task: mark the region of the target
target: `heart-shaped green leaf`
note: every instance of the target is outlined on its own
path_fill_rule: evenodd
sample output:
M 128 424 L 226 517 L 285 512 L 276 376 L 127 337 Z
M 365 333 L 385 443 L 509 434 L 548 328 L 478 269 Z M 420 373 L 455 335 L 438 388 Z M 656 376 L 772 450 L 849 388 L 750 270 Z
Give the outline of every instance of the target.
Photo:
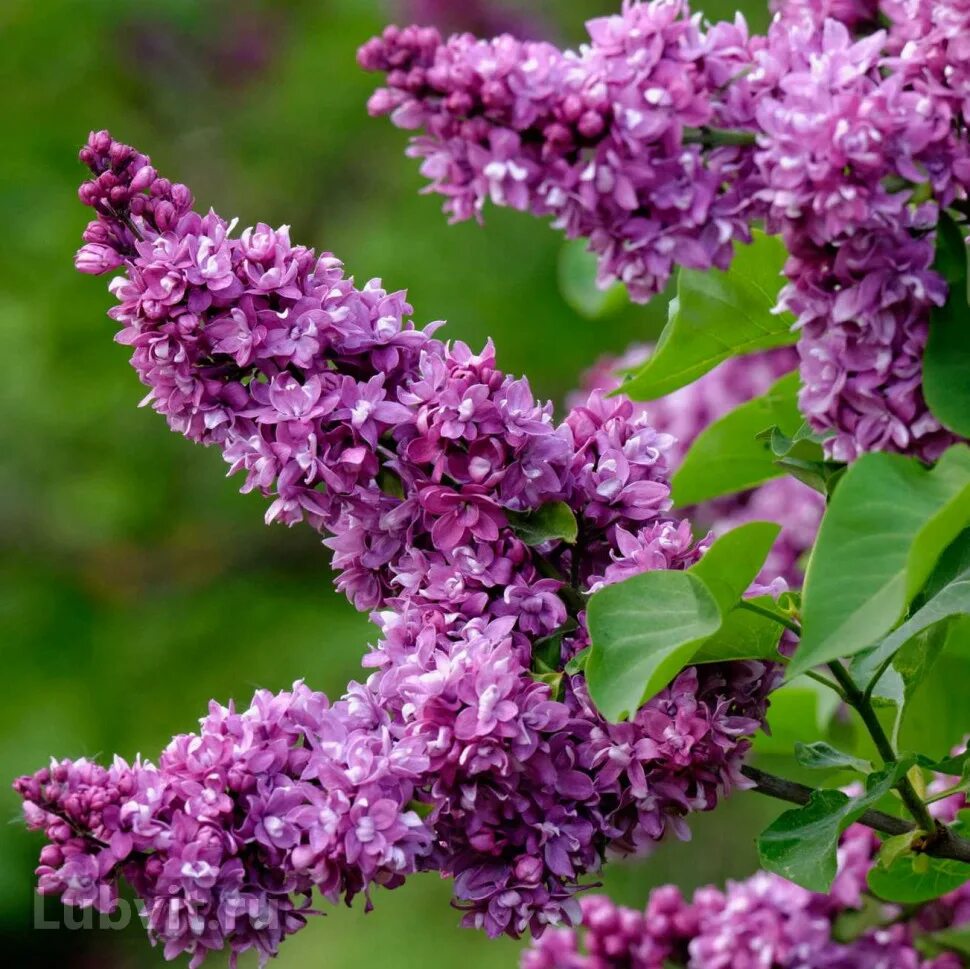
M 654 400 L 690 383 L 730 357 L 792 344 L 798 339 L 791 328 L 794 320 L 790 313 L 774 311 L 783 280 L 781 274 L 787 255 L 784 245 L 776 238 L 756 232 L 751 246 L 738 246 L 729 271 L 681 269 L 678 278 L 678 296 L 655 352 L 623 387 L 623 393 L 637 400 Z
M 850 466 L 830 502 L 807 571 L 803 594 L 803 636 L 787 672 L 790 677 L 840 657 L 854 656 L 887 634 L 894 627 L 931 573 L 942 552 L 970 522 L 970 448 L 958 444 L 947 451 L 934 469 L 928 470 L 915 460 L 884 453 L 868 453 Z

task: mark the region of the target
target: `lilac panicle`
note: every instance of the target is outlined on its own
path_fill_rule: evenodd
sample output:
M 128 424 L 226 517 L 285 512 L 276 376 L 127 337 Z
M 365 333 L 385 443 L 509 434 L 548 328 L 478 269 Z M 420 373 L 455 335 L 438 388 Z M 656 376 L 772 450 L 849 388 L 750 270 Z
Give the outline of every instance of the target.
M 938 207 L 966 194 L 961 173 L 966 171 L 967 143 L 955 135 L 952 99 L 906 79 L 902 70 L 891 71 L 885 31 L 856 40 L 844 24 L 829 20 L 820 26 L 805 18 L 775 22 L 748 78 L 760 132 L 753 189 L 764 208 L 769 230 L 782 234 L 791 254 L 781 304 L 796 314 L 802 375 L 801 409 L 817 429 L 837 431 L 827 446 L 832 457 L 849 461 L 865 450 L 893 450 L 935 460 L 954 439 L 928 411 L 921 389 L 922 358 L 931 310 L 946 301 L 946 284 L 932 269 Z M 915 205 L 912 193 L 921 184 L 933 201 Z
M 738 406 L 766 392 L 775 381 L 799 365 L 795 350 L 786 348 L 729 359 L 694 382 L 651 403 L 635 404 L 636 411 L 645 414 L 652 427 L 674 439 L 667 451 L 671 469 L 675 471 L 693 442 L 703 430 Z M 813 543 L 824 508 L 824 497 L 790 476 L 775 479 L 752 491 L 713 500 L 688 510 L 695 525 L 720 535 L 749 521 L 774 521 L 783 527 L 759 578 L 766 583 L 779 576 L 792 586 L 799 586 L 803 577 L 800 562 Z M 645 362 L 653 348 L 647 345 L 633 345 L 618 357 L 603 357 L 583 377 L 582 390 L 569 396 L 570 403 L 593 390 L 612 391 L 622 386 L 622 373 Z
M 705 26 L 678 0 L 625 3 L 620 14 L 590 22 L 590 41 L 576 52 L 499 37 L 487 42 L 462 34 L 445 41 L 433 30 L 391 28 L 361 48 L 360 64 L 387 76 L 369 108 L 407 130 L 421 129 L 409 148 L 455 220 L 479 215 L 486 200 L 554 219 L 569 237 L 584 237 L 599 258 L 601 283 L 620 278 L 634 299 L 648 299 L 662 288 L 675 264 L 691 268 L 728 267 L 734 242 L 746 242 L 754 219 L 783 237 L 791 254 L 779 305 L 797 315 L 802 384 L 800 406 L 815 430 L 834 432 L 825 446 L 831 458 L 850 461 L 864 451 L 891 450 L 933 461 L 957 438 L 930 413 L 922 393 L 922 362 L 931 311 L 948 295 L 943 279 L 932 269 L 939 208 L 966 200 L 970 181 L 970 141 L 966 136 L 970 104 L 970 10 L 962 0 L 827 0 L 823 3 L 778 0 L 776 18 L 766 36 L 750 36 L 742 20 Z M 881 16 L 889 29 L 875 29 Z
M 628 401 L 593 393 L 556 426 L 549 405 L 536 404 L 526 383 L 498 371 L 493 350 L 446 344 L 410 323 L 404 293 L 388 294 L 375 282 L 357 290 L 335 258 L 291 244 L 286 230 L 261 225 L 240 232 L 214 213 L 196 214 L 189 190 L 157 176 L 148 159 L 102 132 L 93 134 L 81 156 L 94 173 L 80 195 L 96 212 L 77 262 L 82 271 L 121 271 L 110 287 L 120 303 L 111 311 L 153 406 L 185 437 L 221 448 L 232 469 L 272 500 L 267 519 L 311 523 L 333 550 L 339 585 L 360 608 L 372 608 L 381 636 L 364 661 L 374 672 L 334 706 L 308 691 L 257 700 L 252 713 L 210 715 L 270 748 L 236 766 L 238 743 L 178 737 L 158 766 L 132 769 L 164 798 L 158 814 L 142 810 L 157 849 L 150 859 L 104 856 L 120 822 L 84 815 L 65 829 L 60 799 L 72 797 L 42 774 L 17 782 L 31 824 L 68 843 L 98 901 L 108 905 L 120 874 L 154 910 L 159 862 L 170 843 L 194 857 L 213 841 L 206 863 L 231 878 L 205 871 L 206 894 L 189 894 L 184 920 L 151 926 L 170 954 L 255 947 L 265 954 L 302 922 L 304 893 L 315 886 L 330 900 L 398 882 L 410 871 L 429 868 L 453 878 L 455 902 L 469 925 L 514 936 L 579 916 L 576 894 L 609 854 L 643 852 L 666 834 L 687 837 L 686 818 L 743 783 L 739 768 L 779 676 L 777 665 L 751 662 L 688 669 L 625 724 L 607 724 L 590 703 L 582 676 L 563 673 L 565 662 L 589 644 L 583 619 L 564 577 L 579 593 L 648 568 L 688 568 L 708 546 L 694 541 L 689 523 L 671 517 L 666 452 L 673 442 Z M 566 501 L 577 516 L 583 541 L 530 548 L 518 538 L 507 517 L 553 500 Z M 198 911 L 221 913 L 225 894 L 253 884 L 273 893 L 266 905 L 296 912 L 270 930 L 261 915 L 242 928 L 196 919 Z M 561 629 L 563 636 L 554 684 L 533 676 L 532 643 Z M 217 777 L 191 775 L 185 788 L 180 757 L 195 757 L 199 743 L 230 758 Z M 64 858 L 44 848 L 42 888 L 63 895 L 76 881 Z M 280 707 L 300 709 L 283 737 L 259 724 Z M 114 777 L 98 774 L 90 800 L 103 802 Z
M 619 906 L 603 895 L 582 898 L 582 930 L 562 929 L 547 933 L 522 954 L 521 969 L 666 969 L 669 965 L 690 969 L 959 969 L 963 962 L 955 953 L 929 958 L 922 955 L 916 941 L 921 933 L 970 924 L 970 891 L 964 886 L 908 916 L 894 905 L 878 906 L 879 923 L 847 941 L 835 928 L 842 915 L 862 909 L 866 878 L 881 843 L 871 830 L 855 824 L 843 836 L 839 851 L 839 871 L 830 894 L 814 894 L 774 874 L 761 871 L 741 882 L 729 882 L 723 891 L 710 887 L 698 889 L 688 902 L 672 884 L 653 890 L 643 912 Z
M 110 912 L 117 903 L 119 880 L 124 877 L 140 897 L 152 942 L 163 944 L 166 959 L 187 953 L 194 968 L 212 951 L 228 949 L 233 967 L 239 954 L 252 948 L 264 959 L 276 953 L 281 940 L 306 924 L 314 888 L 332 903 L 379 885 L 398 886 L 430 851 L 431 832 L 408 804 L 428 762 L 419 741 L 391 739 L 388 717 L 353 690 L 336 705 L 298 682 L 291 691 L 275 695 L 260 690 L 244 712 L 212 703 L 198 733 L 176 736 L 155 765 L 138 760 L 130 765 L 117 757 L 107 769 L 85 760 L 59 762 L 15 782 L 29 827 L 44 831 L 49 841 L 40 856 L 39 892 L 62 897 L 63 903 Z
M 727 267 L 733 239 L 750 239 L 738 190 L 739 152 L 732 146 L 708 153 L 690 139 L 690 130 L 719 123 L 718 89 L 748 63 L 748 38 L 743 21 L 708 34 L 680 0 L 663 0 L 649 4 L 625 3 L 622 14 L 589 22 L 590 42 L 577 52 L 563 51 L 548 43 L 522 42 L 507 34 L 485 42 L 463 33 L 444 41 L 436 29 L 391 27 L 361 48 L 358 59 L 364 69 L 386 73 L 386 86 L 375 93 L 368 106 L 372 115 L 389 115 L 398 127 L 425 132 L 413 139 L 408 153 L 420 159 L 431 189 L 445 196 L 444 209 L 455 221 L 480 216 L 486 201 L 551 218 L 570 238 L 585 237 L 599 257 L 602 282 L 621 278 L 635 299 L 647 299 L 663 288 L 675 263 L 696 268 Z

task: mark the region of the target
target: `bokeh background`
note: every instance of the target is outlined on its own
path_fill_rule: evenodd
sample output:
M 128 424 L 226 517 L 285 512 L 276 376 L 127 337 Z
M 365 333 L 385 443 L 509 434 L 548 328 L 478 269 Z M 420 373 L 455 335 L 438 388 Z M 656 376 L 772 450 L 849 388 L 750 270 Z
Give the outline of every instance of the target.
M 434 198 L 420 197 L 416 165 L 403 159 L 404 135 L 364 111 L 374 80 L 355 67 L 355 48 L 386 23 L 410 19 L 408 7 L 460 27 L 480 16 L 479 1 L 417 2 L 386 0 L 127 0 L 1 0 L 3 149 L 0 153 L 0 485 L 0 780 L 38 768 L 51 756 L 156 754 L 172 734 L 192 728 L 211 697 L 246 701 L 255 687 L 283 689 L 299 678 L 336 694 L 357 674 L 369 624 L 332 591 L 327 552 L 310 529 L 265 528 L 261 498 L 239 495 L 218 454 L 189 446 L 137 403 L 143 394 L 104 314 L 111 301 L 101 281 L 75 275 L 71 261 L 87 216 L 75 197 L 82 171 L 75 154 L 90 129 L 104 127 L 150 154 L 161 172 L 193 186 L 198 202 L 243 220 L 291 224 L 294 238 L 338 253 L 360 280 L 380 275 L 390 289 L 408 287 L 418 320 L 449 319 L 449 335 L 477 345 L 491 335 L 507 371 L 528 373 L 538 394 L 559 400 L 597 355 L 656 334 L 665 315 L 663 299 L 592 324 L 569 307 L 556 284 L 561 240 L 542 223 L 516 213 L 491 211 L 487 227 L 447 225 Z M 376 898 L 377 911 L 336 910 L 284 944 L 279 969 L 366 967 L 514 967 L 520 945 L 461 930 L 445 883 L 425 875 Z M 162 965 L 137 923 L 124 931 L 36 931 L 31 872 L 40 842 L 19 824 L 17 801 L 11 791 L 0 798 L 0 947 L 7 965 L 118 968 Z M 605 887 L 627 903 L 641 905 L 652 885 L 672 879 L 685 888 L 749 874 L 756 866 L 752 837 L 778 809 L 752 795 L 739 795 L 715 814 L 695 820 L 693 843 L 664 845 L 645 863 L 613 866 Z M 535 34 L 569 44 L 581 40 L 584 19 L 614 9 L 619 0 L 535 0 L 505 7 Z M 758 742 L 769 759 L 790 748 L 795 729 L 825 712 L 813 690 L 793 691 L 773 738 Z M 763 2 L 744 3 L 753 27 L 768 22 Z M 695 3 L 712 16 L 726 16 L 734 2 Z M 932 726 L 947 742 L 946 718 L 936 708 Z

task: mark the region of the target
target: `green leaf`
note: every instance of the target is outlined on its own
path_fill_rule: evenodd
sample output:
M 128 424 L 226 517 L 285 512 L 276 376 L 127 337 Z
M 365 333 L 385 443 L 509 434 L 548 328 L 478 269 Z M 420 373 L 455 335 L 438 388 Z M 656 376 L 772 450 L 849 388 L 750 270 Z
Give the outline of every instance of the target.
M 935 773 L 951 776 L 957 776 L 970 779 L 970 747 L 961 753 L 938 760 L 934 760 L 923 755 L 917 755 L 917 761 L 918 765 Z
M 942 554 L 934 570 L 914 602 L 919 608 L 936 595 L 947 585 L 963 572 L 970 570 L 970 529 L 966 529 L 947 548 Z
M 736 528 L 722 535 L 689 571 L 703 581 L 714 596 L 723 616 L 731 611 L 759 573 L 780 531 L 780 525 L 768 522 L 752 522 Z
M 946 280 L 950 288 L 946 304 L 932 311 L 923 364 L 923 392 L 931 412 L 945 427 L 962 436 L 970 436 L 970 307 L 968 287 L 967 247 L 961 231 L 953 219 L 944 213 L 941 217 L 937 235 L 937 255 L 934 267 Z
M 616 312 L 628 303 L 626 287 L 617 282 L 603 289 L 597 282 L 597 257 L 588 250 L 585 240 L 573 240 L 564 244 L 559 253 L 558 274 L 560 291 L 567 304 L 580 315 L 589 319 L 600 319 Z
M 938 859 L 925 855 L 902 854 L 891 862 L 888 867 L 872 866 L 867 879 L 870 890 L 884 901 L 908 904 L 923 903 L 947 894 L 970 880 L 970 865 L 958 861 Z
M 870 890 L 882 900 L 903 904 L 919 904 L 939 897 L 970 881 L 970 865 L 959 861 L 934 858 L 924 854 L 889 852 L 884 857 L 881 852 L 877 864 L 872 867 L 867 879 Z M 966 837 L 970 819 L 970 812 L 961 811 L 951 829 L 957 836 Z
M 886 838 L 879 848 L 876 863 L 887 869 L 900 857 L 913 854 L 912 847 L 917 832 L 912 831 L 908 833 Z
M 593 647 L 585 669 L 591 696 L 601 713 L 609 720 L 617 721 L 632 714 L 648 699 L 665 686 L 689 660 L 699 645 L 720 627 L 721 617 L 717 602 L 703 582 L 688 572 L 654 571 L 637 575 L 620 583 L 603 588 L 591 597 L 586 614 Z
M 853 799 L 836 790 L 816 790 L 807 805 L 783 813 L 757 840 L 762 867 L 815 892 L 827 892 L 837 872 L 837 848 L 841 833 L 890 791 L 909 766 L 906 761 L 869 775 L 864 795 Z
M 739 606 L 735 608 L 725 616 L 720 628 L 702 644 L 690 661 L 694 664 L 699 664 L 740 660 L 778 660 L 778 645 L 783 629 L 777 622 Z M 752 601 L 759 602 L 770 597 L 760 597 Z
M 804 459 L 790 454 L 777 459 L 775 463 L 780 473 L 788 474 L 824 496 L 831 496 L 846 470 L 846 464 L 824 460 Z
M 828 506 L 808 568 L 803 593 L 803 636 L 787 672 L 790 677 L 836 658 L 854 656 L 892 630 L 931 573 L 942 552 L 970 522 L 970 448 L 958 444 L 947 451 L 932 471 L 902 456 L 880 453 L 866 454 L 850 466 Z
M 578 538 L 578 525 L 573 510 L 563 501 L 548 502 L 533 511 L 525 512 L 506 511 L 510 526 L 515 534 L 528 545 L 535 546 L 554 540 L 562 540 L 572 545 Z
M 952 648 L 967 638 L 964 625 L 970 617 L 957 611 L 917 632 L 893 653 L 895 632 L 884 641 L 859 653 L 849 669 L 861 689 L 872 685 L 872 698 L 875 705 L 896 707 L 893 737 L 897 736 L 902 725 L 904 712 L 946 648 Z M 964 531 L 942 554 L 931 576 L 914 601 L 916 608 L 905 625 L 915 629 L 913 620 L 965 572 L 970 572 L 970 531 Z M 877 672 L 888 658 L 891 663 L 875 681 Z M 930 613 L 924 613 L 924 618 L 931 618 Z
M 756 232 L 751 246 L 738 246 L 731 269 L 702 271 L 683 269 L 679 272 L 677 304 L 671 307 L 670 318 L 651 357 L 623 387 L 623 393 L 637 400 L 654 400 L 690 383 L 730 357 L 795 343 L 798 335 L 791 328 L 794 321 L 790 313 L 774 313 L 786 254 L 785 248 L 779 240 Z
M 564 672 L 549 671 L 547 672 L 534 672 L 530 673 L 531 679 L 536 682 L 543 683 L 549 687 L 551 698 L 557 701 L 561 699 L 563 691 L 563 682 Z
M 908 644 L 912 644 L 909 655 L 902 658 L 911 678 L 929 658 L 927 651 L 932 647 L 925 639 L 913 644 L 914 638 L 936 624 L 953 616 L 970 613 L 970 567 L 964 572 L 956 577 L 907 620 L 878 644 L 857 656 L 851 667 L 852 675 L 860 685 L 868 686 L 883 665 L 892 659 Z
M 844 769 L 852 770 L 865 774 L 871 773 L 873 766 L 870 762 L 853 756 L 838 750 L 823 740 L 809 744 L 795 743 L 795 758 L 798 764 L 806 768 L 831 770 Z
M 666 686 L 691 659 L 709 637 L 716 633 L 759 571 L 778 533 L 778 525 L 757 521 L 740 527 L 722 536 L 688 572 L 658 571 L 640 574 L 596 592 L 588 601 L 587 620 L 592 647 L 586 666 L 586 676 L 592 698 L 605 717 L 616 721 L 635 712 L 641 705 Z
M 759 434 L 768 426 L 779 432 L 795 432 L 803 422 L 797 407 L 798 373 L 791 373 L 778 380 L 766 394 L 742 405 L 707 427 L 694 441 L 672 479 L 674 502 L 682 507 L 751 488 L 786 473 L 776 462 L 776 457 L 766 442 L 758 439 Z M 800 452 L 821 457 L 821 450 L 817 445 L 806 442 L 797 447 Z
M 568 675 L 572 676 L 584 672 L 590 655 L 591 647 L 586 647 L 566 664 L 565 671 Z

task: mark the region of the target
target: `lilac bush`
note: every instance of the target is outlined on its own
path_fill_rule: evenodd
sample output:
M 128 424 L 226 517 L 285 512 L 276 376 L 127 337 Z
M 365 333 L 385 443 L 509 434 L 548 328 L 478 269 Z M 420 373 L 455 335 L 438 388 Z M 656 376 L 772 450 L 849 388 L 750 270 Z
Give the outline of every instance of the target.
M 816 430 L 836 432 L 825 446 L 832 457 L 844 461 L 870 450 L 891 450 L 935 460 L 955 438 L 930 412 L 922 395 L 922 361 L 930 312 L 945 301 L 946 285 L 933 269 L 934 233 L 941 207 L 966 202 L 970 171 L 965 109 L 970 88 L 965 47 L 970 14 L 962 3 L 932 2 L 845 2 L 817 4 L 783 2 L 767 36 L 750 36 L 742 19 L 706 26 L 679 0 L 624 3 L 622 13 L 589 22 L 589 41 L 576 52 L 499 37 L 488 42 L 461 35 L 445 41 L 433 30 L 390 28 L 360 49 L 361 66 L 386 73 L 386 85 L 371 98 L 370 111 L 418 134 L 409 149 L 454 220 L 479 215 L 486 200 L 549 217 L 571 238 L 584 237 L 599 258 L 601 283 L 621 279 L 634 299 L 647 300 L 663 288 L 675 264 L 689 268 L 728 267 L 734 242 L 747 242 L 755 219 L 783 238 L 791 253 L 779 305 L 796 313 L 802 376 L 801 409 Z M 888 29 L 874 30 L 878 14 L 890 21 Z
M 37 889 L 70 905 L 112 912 L 124 880 L 141 901 L 151 939 L 197 968 L 212 951 L 268 957 L 315 912 L 314 891 L 333 905 L 430 871 L 448 878 L 464 925 L 514 937 L 583 922 L 588 954 L 570 930 L 551 933 L 524 959 L 526 968 L 632 966 L 953 969 L 950 956 L 924 961 L 916 937 L 970 919 L 965 886 L 913 911 L 893 908 L 851 942 L 840 937 L 835 919 L 860 908 L 868 871 L 888 853 L 869 828 L 894 836 L 891 861 L 970 864 L 964 779 L 924 790 L 917 772 L 966 774 L 966 752 L 943 761 L 898 753 L 875 705 L 903 707 L 963 615 L 970 453 L 927 409 L 921 375 L 931 313 L 952 298 L 935 256 L 941 213 L 968 209 L 966 3 L 782 3 L 767 36 L 751 36 L 743 20 L 707 26 L 679 0 L 652 0 L 590 23 L 590 41 L 575 53 L 511 37 L 443 39 L 434 28 L 392 28 L 360 49 L 360 64 L 388 76 L 369 108 L 420 134 L 410 148 L 455 220 L 480 215 L 486 200 L 548 217 L 599 255 L 601 282 L 619 277 L 637 300 L 659 293 L 675 269 L 725 269 L 757 220 L 789 251 L 778 308 L 795 314 L 798 348 L 733 359 L 651 406 L 627 399 L 601 363 L 562 419 L 498 364 L 495 349 L 440 339 L 441 321 L 417 327 L 405 293 L 353 281 L 335 256 L 292 243 L 288 227 L 246 227 L 195 209 L 191 190 L 158 174 L 145 154 L 95 131 L 79 155 L 92 174 L 78 194 L 94 212 L 75 262 L 81 273 L 111 276 L 112 317 L 151 405 L 179 435 L 221 451 L 230 471 L 267 499 L 266 523 L 309 524 L 331 551 L 337 586 L 378 630 L 362 661 L 367 674 L 333 703 L 301 682 L 277 695 L 260 690 L 245 711 L 213 702 L 196 733 L 177 735 L 156 761 L 60 760 L 15 782 L 28 826 L 43 833 Z M 806 463 L 830 502 L 803 594 L 775 599 L 815 536 L 824 499 L 788 477 L 682 515 L 671 507 L 670 474 L 702 427 L 765 390 L 800 364 L 802 410 L 833 458 L 856 464 Z M 688 838 L 690 814 L 713 809 L 732 789 L 753 788 L 796 804 L 758 841 L 765 872 L 685 901 L 673 887 L 657 891 L 643 914 L 580 896 L 610 857 L 645 854 L 666 837 Z M 797 751 L 803 766 L 862 771 L 867 784 L 850 794 L 798 785 L 743 763 L 786 666 L 831 690 L 859 717 L 880 758 L 878 766 L 819 742 Z M 704 351 L 707 364 L 743 349 L 715 336 Z M 940 638 L 901 665 L 896 657 L 921 634 Z M 894 790 L 912 821 L 875 809 Z M 780 541 L 752 585 L 776 532 L 761 516 L 784 525 Z M 862 451 L 903 451 L 937 467 Z

